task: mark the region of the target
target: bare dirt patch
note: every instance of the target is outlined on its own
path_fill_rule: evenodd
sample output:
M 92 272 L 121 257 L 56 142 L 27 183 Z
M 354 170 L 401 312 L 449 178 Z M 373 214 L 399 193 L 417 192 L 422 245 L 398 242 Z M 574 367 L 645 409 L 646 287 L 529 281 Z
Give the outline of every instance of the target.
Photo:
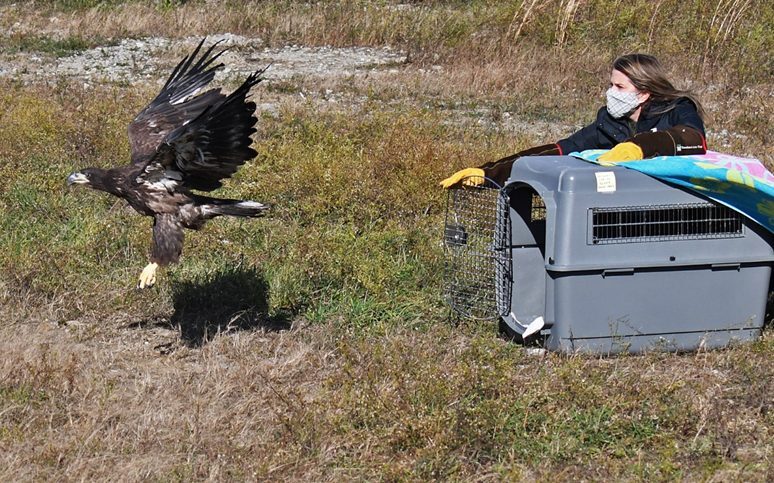
M 201 39 L 192 37 L 181 40 L 153 37 L 141 39 L 125 39 L 114 45 L 96 47 L 61 58 L 36 54 L 19 54 L 0 60 L 0 76 L 18 78 L 27 82 L 56 79 L 62 77 L 90 82 L 111 82 L 130 83 L 164 79 L 178 60 L 192 50 Z M 350 48 L 289 46 L 281 48 L 267 48 L 260 39 L 230 34 L 219 34 L 207 37 L 206 47 L 216 42 L 221 46 L 230 49 L 222 57 L 225 67 L 218 73 L 221 78 L 240 77 L 249 72 L 271 65 L 265 75 L 266 79 L 289 79 L 296 76 L 305 77 L 331 78 L 373 74 L 388 67 L 398 66 L 406 62 L 406 54 L 389 48 L 354 47 Z
M 545 139 L 559 139 L 577 127 L 568 123 L 526 119 L 517 114 L 484 104 L 473 106 L 433 102 L 432 85 L 446 83 L 448 74 L 441 65 L 426 68 L 413 66 L 405 52 L 388 47 L 315 47 L 292 45 L 277 48 L 268 46 L 259 38 L 224 33 L 206 36 L 205 48 L 217 42 L 228 51 L 220 58 L 225 65 L 216 75 L 216 82 L 237 82 L 255 70 L 269 66 L 264 76 L 268 83 L 289 84 L 287 89 L 274 89 L 273 95 L 261 94 L 260 110 L 275 112 L 279 102 L 312 102 L 325 109 L 358 110 L 368 99 L 364 92 L 388 93 L 384 102 L 388 104 L 413 105 L 447 113 L 446 122 L 456 125 L 469 125 L 479 129 L 520 133 L 539 142 Z M 161 37 L 147 37 L 139 39 L 124 39 L 114 45 L 103 45 L 62 57 L 40 52 L 28 52 L 0 55 L 0 78 L 15 79 L 27 83 L 54 82 L 60 81 L 79 82 L 85 87 L 108 83 L 126 85 L 163 83 L 176 64 L 193 50 L 202 38 L 173 39 Z

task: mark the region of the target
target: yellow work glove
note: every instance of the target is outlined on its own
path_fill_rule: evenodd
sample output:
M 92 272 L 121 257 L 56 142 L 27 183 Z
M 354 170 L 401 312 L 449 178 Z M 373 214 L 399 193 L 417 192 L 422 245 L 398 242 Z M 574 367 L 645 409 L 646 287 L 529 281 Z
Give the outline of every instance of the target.
M 466 168 L 455 173 L 449 177 L 441 181 L 440 184 L 444 189 L 447 189 L 458 183 L 465 178 L 469 178 L 464 181 L 464 184 L 470 186 L 477 186 L 483 184 L 485 174 L 482 168 Z
M 642 149 L 636 144 L 632 142 L 623 142 L 613 147 L 612 149 L 598 157 L 597 160 L 600 164 L 607 165 L 612 165 L 618 162 L 640 160 L 644 157 Z

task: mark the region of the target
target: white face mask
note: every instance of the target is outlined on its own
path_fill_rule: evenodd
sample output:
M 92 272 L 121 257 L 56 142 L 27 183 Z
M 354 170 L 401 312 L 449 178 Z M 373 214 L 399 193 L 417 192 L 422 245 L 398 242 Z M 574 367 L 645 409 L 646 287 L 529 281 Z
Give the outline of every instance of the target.
M 642 103 L 640 103 L 637 92 L 622 92 L 611 88 L 606 91 L 607 105 L 607 110 L 611 116 L 617 119 L 625 116 L 635 110 Z

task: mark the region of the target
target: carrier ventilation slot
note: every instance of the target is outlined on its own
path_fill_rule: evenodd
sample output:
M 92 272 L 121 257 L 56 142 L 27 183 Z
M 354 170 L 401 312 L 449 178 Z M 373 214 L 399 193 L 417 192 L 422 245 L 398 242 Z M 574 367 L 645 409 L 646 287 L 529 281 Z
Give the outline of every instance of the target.
M 546 208 L 543 200 L 537 193 L 533 193 L 532 197 L 531 208 L 531 213 L 530 221 L 540 221 L 546 219 Z
M 592 244 L 607 244 L 664 241 L 743 237 L 743 226 L 742 215 L 728 208 L 708 203 L 661 205 L 606 208 L 592 208 Z

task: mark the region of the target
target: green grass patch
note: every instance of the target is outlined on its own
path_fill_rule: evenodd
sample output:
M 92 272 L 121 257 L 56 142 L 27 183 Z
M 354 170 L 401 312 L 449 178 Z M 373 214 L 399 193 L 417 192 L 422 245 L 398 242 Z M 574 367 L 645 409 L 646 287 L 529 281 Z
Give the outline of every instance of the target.
M 4 39 L 0 52 L 15 54 L 19 53 L 40 54 L 48 54 L 57 57 L 63 57 L 98 46 L 105 46 L 111 44 L 103 39 L 88 39 L 77 36 L 73 36 L 62 38 L 53 38 L 49 36 L 21 35 L 16 34 Z

